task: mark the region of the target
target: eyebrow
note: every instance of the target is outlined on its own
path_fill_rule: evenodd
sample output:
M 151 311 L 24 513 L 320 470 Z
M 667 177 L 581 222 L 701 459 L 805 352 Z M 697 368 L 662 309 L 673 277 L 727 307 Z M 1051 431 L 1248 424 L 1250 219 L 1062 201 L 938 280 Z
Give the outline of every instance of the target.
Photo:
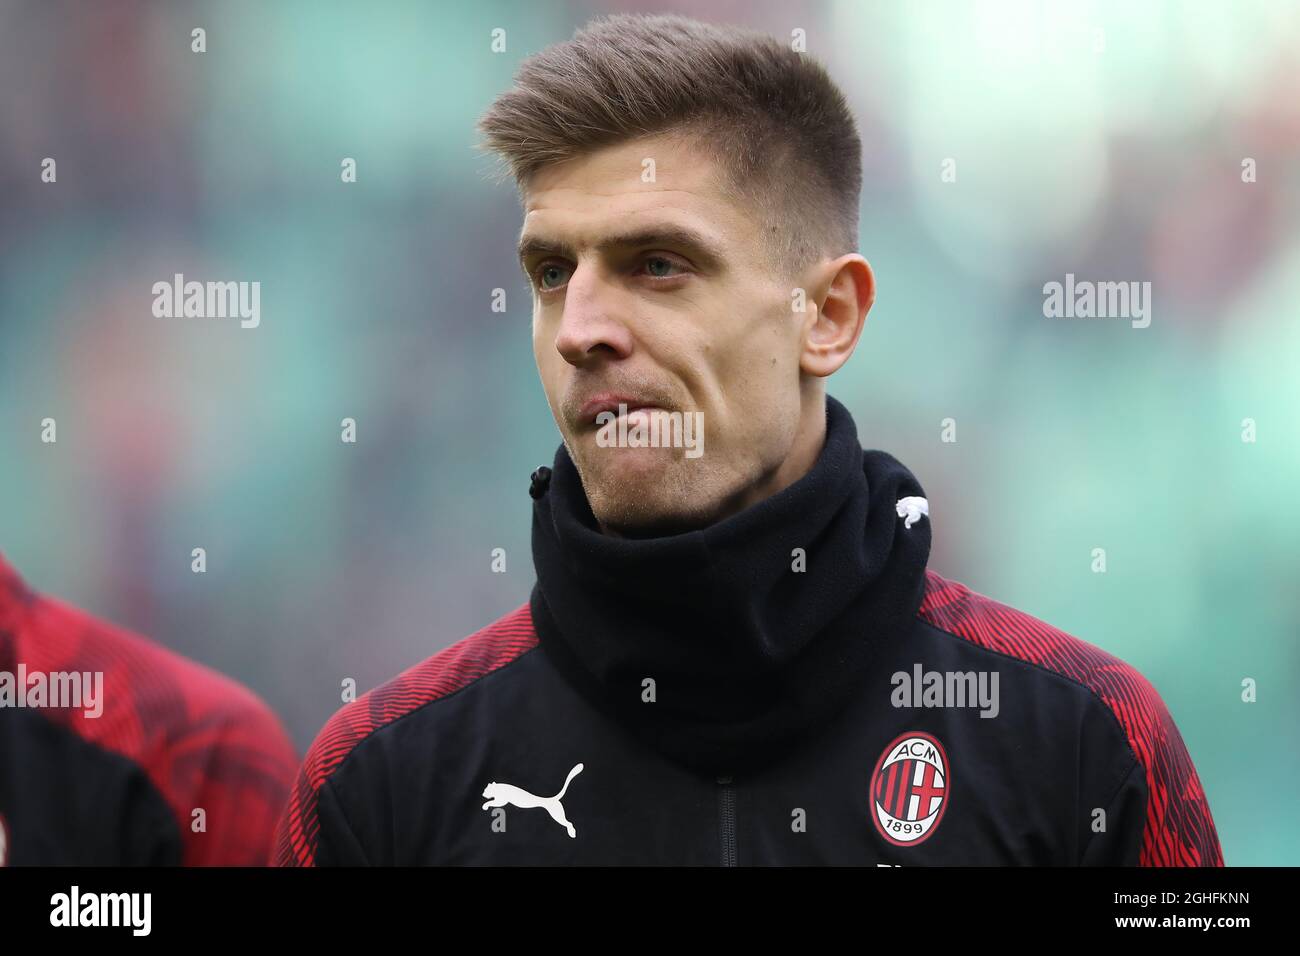
M 646 227 L 602 239 L 595 248 L 602 252 L 617 248 L 656 246 L 675 247 L 689 249 L 707 266 L 716 266 L 722 262 L 724 255 L 719 245 L 702 233 L 686 227 L 671 225 Z M 572 244 L 559 240 L 553 240 L 540 236 L 523 236 L 518 245 L 518 257 L 521 268 L 527 273 L 525 261 L 529 257 L 539 255 L 557 255 L 572 259 L 576 258 Z

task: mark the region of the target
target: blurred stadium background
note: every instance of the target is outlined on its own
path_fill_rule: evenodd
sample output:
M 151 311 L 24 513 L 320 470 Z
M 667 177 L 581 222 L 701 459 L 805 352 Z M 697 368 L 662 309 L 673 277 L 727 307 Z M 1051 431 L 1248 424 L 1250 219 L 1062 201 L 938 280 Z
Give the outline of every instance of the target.
M 851 99 L 865 144 L 861 248 L 876 270 L 880 291 L 856 356 L 829 387 L 856 415 L 865 445 L 892 451 L 920 477 L 932 504 L 934 569 L 1107 649 L 1140 668 L 1168 702 L 1202 776 L 1230 865 L 1296 863 L 1300 642 L 1300 9 L 1294 2 L 922 3 L 326 3 L 0 2 L 0 548 L 33 584 L 245 681 L 281 714 L 301 750 L 337 706 L 344 676 L 364 691 L 526 600 L 531 583 L 529 474 L 559 443 L 531 360 L 529 296 L 512 254 L 521 219 L 511 187 L 493 185 L 472 125 L 523 59 L 601 13 L 656 10 L 748 25 L 786 38 L 800 28 Z M 262 282 L 262 323 L 152 317 L 152 284 L 174 275 Z M 1152 281 L 1153 323 L 1044 319 L 1042 285 L 1069 274 L 1102 281 Z M 340 443 L 340 419 L 358 420 L 358 444 Z M 207 574 L 190 573 L 191 548 L 207 548 Z M 341 158 L 357 159 L 358 183 L 340 183 Z M 42 418 L 58 420 L 57 444 L 39 442 Z M 40 161 L 57 158 L 58 184 L 40 182 Z M 1107 548 L 1108 573 L 1091 573 L 1092 548 Z M 507 549 L 507 574 L 489 573 L 494 547 Z M 207 53 L 190 52 L 190 30 L 207 29 Z M 1241 703 L 1242 679 L 1258 680 L 1258 703 Z M 508 290 L 508 312 L 490 311 L 492 288 Z M 506 29 L 507 52 L 489 52 L 494 27 Z M 940 442 L 943 419 L 956 419 L 957 442 Z M 1257 421 L 1258 442 L 1241 441 L 1243 418 Z M 941 182 L 941 163 L 957 159 L 957 182 Z M 1243 159 L 1256 160 L 1257 182 L 1241 182 Z

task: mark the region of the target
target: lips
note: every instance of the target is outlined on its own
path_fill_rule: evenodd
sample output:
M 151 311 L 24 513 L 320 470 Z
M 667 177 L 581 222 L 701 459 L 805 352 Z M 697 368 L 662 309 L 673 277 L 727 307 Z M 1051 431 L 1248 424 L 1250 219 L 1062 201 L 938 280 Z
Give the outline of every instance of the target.
M 580 408 L 578 417 L 581 424 L 594 426 L 598 424 L 597 417 L 604 412 L 619 414 L 621 406 L 625 407 L 628 414 L 640 410 L 655 410 L 661 407 L 647 400 L 620 394 L 602 393 L 587 400 Z

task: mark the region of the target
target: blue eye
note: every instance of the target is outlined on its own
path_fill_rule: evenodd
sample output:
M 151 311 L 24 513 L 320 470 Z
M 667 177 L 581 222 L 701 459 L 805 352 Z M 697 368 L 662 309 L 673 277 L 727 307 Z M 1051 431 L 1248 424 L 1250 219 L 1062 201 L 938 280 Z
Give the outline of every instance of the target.
M 654 256 L 645 260 L 646 265 L 651 275 L 662 278 L 666 277 L 664 273 L 655 270 L 655 264 L 661 264 L 669 269 L 678 268 L 677 264 L 671 260 L 661 256 Z
M 546 278 L 547 274 L 556 272 L 563 273 L 564 267 L 554 264 L 545 264 L 538 270 L 539 286 L 542 290 L 548 290 L 555 287 L 547 283 Z

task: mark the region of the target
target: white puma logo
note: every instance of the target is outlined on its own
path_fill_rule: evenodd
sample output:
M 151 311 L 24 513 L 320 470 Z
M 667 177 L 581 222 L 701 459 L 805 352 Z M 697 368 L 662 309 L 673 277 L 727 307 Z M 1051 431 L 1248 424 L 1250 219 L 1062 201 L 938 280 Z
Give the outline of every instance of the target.
M 896 512 L 899 517 L 905 517 L 905 529 L 908 529 L 923 516 L 928 516 L 928 500 L 923 497 L 912 496 L 899 499 L 896 504 Z
M 482 796 L 488 799 L 481 808 L 485 810 L 491 807 L 501 807 L 511 804 L 521 808 L 544 807 L 553 819 L 565 828 L 571 838 L 577 837 L 575 827 L 565 817 L 561 801 L 571 780 L 583 769 L 583 763 L 578 763 L 569 772 L 560 791 L 552 797 L 537 796 L 519 787 L 492 781 L 485 787 Z

